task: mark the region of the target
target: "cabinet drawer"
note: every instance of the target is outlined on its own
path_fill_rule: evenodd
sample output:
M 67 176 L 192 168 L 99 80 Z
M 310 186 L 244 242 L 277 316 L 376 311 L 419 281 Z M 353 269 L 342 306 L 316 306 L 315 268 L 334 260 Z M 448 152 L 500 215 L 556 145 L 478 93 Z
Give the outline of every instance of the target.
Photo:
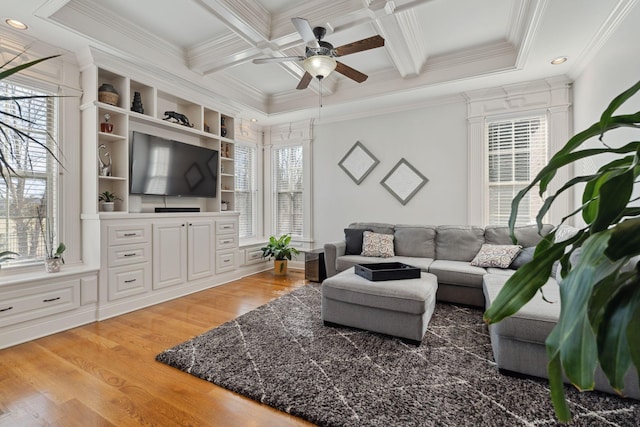
M 150 242 L 151 228 L 150 224 L 131 224 L 129 225 L 114 225 L 108 226 L 108 245 L 117 245 Z
M 217 252 L 216 257 L 216 273 L 220 273 L 222 272 L 234 270 L 236 267 L 236 251 L 229 251 L 227 252 Z
M 254 264 L 260 262 L 266 261 L 266 260 L 262 258 L 262 251 L 259 249 L 247 249 L 245 252 L 245 264 Z
M 144 244 L 113 246 L 108 248 L 108 267 L 115 267 L 134 264 L 142 262 L 146 262 L 151 260 L 151 247 L 150 243 L 144 243 Z
M 237 236 L 234 234 L 227 234 L 221 235 L 216 237 L 216 249 L 222 249 L 237 248 L 238 246 Z
M 113 268 L 109 268 L 108 293 L 109 300 L 114 300 L 143 293 L 150 289 L 151 279 L 151 268 L 150 263 L 137 264 L 133 266 Z
M 216 235 L 231 234 L 237 234 L 238 222 L 234 220 L 221 220 L 216 222 Z
M 80 307 L 80 279 L 76 279 L 54 284 L 43 285 L 17 291 L 4 293 L 0 293 L 0 328 L 9 325 L 54 314 L 74 309 Z

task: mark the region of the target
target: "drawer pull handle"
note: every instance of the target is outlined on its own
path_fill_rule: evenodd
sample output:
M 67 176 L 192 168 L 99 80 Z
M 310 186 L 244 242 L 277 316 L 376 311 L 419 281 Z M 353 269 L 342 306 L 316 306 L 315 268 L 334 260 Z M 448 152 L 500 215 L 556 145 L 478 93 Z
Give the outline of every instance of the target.
M 124 237 L 130 237 L 137 236 L 137 233 L 133 232 L 135 233 L 124 233 Z
M 12 307 L 14 306 L 11 306 L 6 308 L 0 309 L 0 312 L 3 312 L 8 311 L 14 308 Z
M 137 256 L 136 255 L 138 254 L 134 253 L 128 253 L 123 255 L 125 257 Z
M 59 297 L 54 297 L 56 298 L 44 299 L 43 302 L 51 302 L 62 299 Z
M 136 281 L 138 279 L 131 279 L 129 280 L 125 280 L 124 283 L 131 283 Z
M 226 259 L 222 262 L 227 263 L 231 261 L 232 260 L 228 259 Z
M 224 239 L 226 240 L 222 240 L 223 245 L 224 244 L 230 243 L 233 241 L 229 239 Z
M 230 225 L 223 225 L 222 228 L 226 230 L 226 229 L 230 229 L 233 227 Z

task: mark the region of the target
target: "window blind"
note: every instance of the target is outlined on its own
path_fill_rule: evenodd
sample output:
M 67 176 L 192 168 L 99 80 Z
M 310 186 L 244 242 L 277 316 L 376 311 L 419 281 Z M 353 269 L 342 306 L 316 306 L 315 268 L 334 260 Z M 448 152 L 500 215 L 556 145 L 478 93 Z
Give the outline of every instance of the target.
M 303 149 L 302 145 L 293 145 L 295 146 L 278 147 L 273 150 L 275 197 L 274 203 L 275 207 L 275 230 L 277 235 L 290 234 L 293 236 L 303 236 L 303 204 L 304 200 L 303 171 Z
M 236 144 L 234 148 L 235 186 L 235 210 L 239 212 L 239 237 L 242 238 L 256 237 L 256 191 L 256 148 L 248 145 Z
M 28 98 L 15 101 L 0 99 L 0 120 L 7 126 L 2 126 L 4 133 L 0 143 L 3 156 L 14 170 L 7 181 L 0 179 L 0 252 L 8 250 L 19 253 L 20 257 L 7 262 L 13 264 L 23 264 L 41 260 L 46 256 L 47 250 L 46 245 L 57 246 L 56 231 L 56 181 L 57 163 L 48 152 L 47 148 L 56 154 L 57 103 L 55 98 Z M 5 97 L 38 97 L 54 95 L 37 89 L 0 80 L 0 96 Z M 8 129 L 8 125 L 24 133 L 22 136 Z
M 545 165 L 547 161 L 547 124 L 545 115 L 487 122 L 488 163 L 489 223 L 495 225 L 507 225 L 511 211 L 511 202 L 518 192 L 528 185 L 529 183 Z M 516 222 L 519 226 L 535 223 L 535 218 L 543 202 L 535 189 L 521 201 Z

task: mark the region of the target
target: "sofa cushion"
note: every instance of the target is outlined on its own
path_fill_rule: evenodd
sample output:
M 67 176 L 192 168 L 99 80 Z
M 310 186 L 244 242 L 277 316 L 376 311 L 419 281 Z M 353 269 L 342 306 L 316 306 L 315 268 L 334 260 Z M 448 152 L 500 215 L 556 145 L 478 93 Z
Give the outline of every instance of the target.
M 516 257 L 522 248 L 518 245 L 501 245 L 483 244 L 480 250 L 476 255 L 470 264 L 473 266 L 482 267 L 487 267 L 508 268 L 509 266 Z
M 527 226 L 515 227 L 514 232 L 517 239 L 517 243 L 523 247 L 527 247 L 536 246 L 542 239 L 541 235 L 538 232 L 537 225 L 531 225 Z M 486 226 L 484 235 L 486 244 L 509 245 L 514 244 L 509 235 L 509 227 L 505 226 Z M 549 233 L 553 227 L 551 225 L 545 224 L 541 231 L 542 236 L 543 236 Z
M 393 224 L 369 222 L 358 222 L 350 224 L 348 228 L 355 228 L 364 229 L 372 231 L 376 233 L 385 234 L 394 234 L 394 226 Z
M 544 301 L 539 292 L 515 314 L 490 326 L 497 335 L 517 340 L 535 343 L 544 345 L 545 340 L 558 321 L 560 312 L 560 293 L 558 283 L 551 277 L 542 288 L 545 297 L 549 302 Z M 509 276 L 493 274 L 486 274 L 483 280 L 483 289 L 487 309 L 495 299 Z
M 435 227 L 430 226 L 408 225 L 395 225 L 394 242 L 395 254 L 401 256 L 416 257 L 435 258 L 435 245 L 436 231 Z
M 363 232 L 369 230 L 357 228 L 344 228 L 346 247 L 345 254 L 350 255 L 360 255 L 362 251 Z
M 469 262 L 444 260 L 437 259 L 429 266 L 429 272 L 437 276 L 439 283 L 453 284 L 458 285 L 480 288 L 482 288 L 482 279 L 486 272 L 486 268 L 471 266 Z
M 426 258 L 404 257 L 396 256 L 389 258 L 371 257 L 367 257 L 359 255 L 346 255 L 337 258 L 336 264 L 337 271 L 343 271 L 357 264 L 379 263 L 384 262 L 399 262 L 420 268 L 422 271 L 427 272 L 431 264 L 434 260 L 431 258 Z
M 484 229 L 479 227 L 469 226 L 438 226 L 436 240 L 436 259 L 440 260 L 463 261 L 470 262 L 478 252 L 484 242 Z
M 517 256 L 512 262 L 509 266 L 509 269 L 516 270 L 532 260 L 535 252 L 536 247 L 535 246 L 531 247 L 524 247 Z
M 391 234 L 382 234 L 369 231 L 363 231 L 362 255 L 366 256 L 388 258 L 394 256 L 394 247 L 393 242 L 394 236 Z

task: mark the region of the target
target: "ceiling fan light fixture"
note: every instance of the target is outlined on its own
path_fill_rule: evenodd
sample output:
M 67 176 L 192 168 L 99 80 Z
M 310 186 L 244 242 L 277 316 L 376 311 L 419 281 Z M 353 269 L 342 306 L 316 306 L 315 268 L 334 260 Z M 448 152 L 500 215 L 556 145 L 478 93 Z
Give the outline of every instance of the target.
M 327 77 L 331 72 L 335 70 L 337 63 L 333 58 L 325 55 L 316 55 L 306 58 L 303 62 L 303 68 L 313 76 L 319 79 Z

